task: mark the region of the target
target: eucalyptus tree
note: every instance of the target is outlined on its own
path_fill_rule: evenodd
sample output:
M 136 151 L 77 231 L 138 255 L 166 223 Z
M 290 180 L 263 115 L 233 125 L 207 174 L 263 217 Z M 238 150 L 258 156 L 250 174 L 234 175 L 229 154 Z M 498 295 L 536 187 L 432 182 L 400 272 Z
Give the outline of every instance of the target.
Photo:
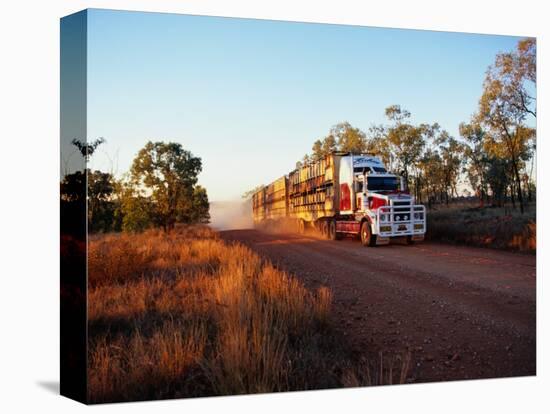
M 148 199 L 148 207 L 153 210 L 151 216 L 156 224 L 167 230 L 172 229 L 177 222 L 187 223 L 206 219 L 205 212 L 207 212 L 208 202 L 205 191 L 201 190 L 197 191 L 196 187 L 198 176 L 202 169 L 202 160 L 186 150 L 178 143 L 148 142 L 138 153 L 132 164 L 130 172 L 130 184 L 139 197 Z M 200 217 L 196 217 L 195 211 L 198 207 L 197 202 L 203 203 L 200 207 L 204 214 Z

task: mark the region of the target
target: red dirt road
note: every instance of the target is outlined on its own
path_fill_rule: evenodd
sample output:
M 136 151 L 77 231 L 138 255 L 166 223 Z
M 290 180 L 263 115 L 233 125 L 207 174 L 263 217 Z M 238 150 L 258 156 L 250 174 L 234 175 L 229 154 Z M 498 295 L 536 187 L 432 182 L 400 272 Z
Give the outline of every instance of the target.
M 377 358 L 381 350 L 386 356 L 411 351 L 412 359 L 408 381 L 417 382 L 535 375 L 536 371 L 536 281 L 535 256 L 484 249 L 424 243 L 411 246 L 395 244 L 366 249 L 356 240 L 327 241 L 308 236 L 263 233 L 253 230 L 222 231 L 222 238 L 241 242 L 272 261 L 277 267 L 297 277 L 312 289 L 325 284 L 333 293 L 333 321 L 343 332 L 353 349 L 369 358 Z

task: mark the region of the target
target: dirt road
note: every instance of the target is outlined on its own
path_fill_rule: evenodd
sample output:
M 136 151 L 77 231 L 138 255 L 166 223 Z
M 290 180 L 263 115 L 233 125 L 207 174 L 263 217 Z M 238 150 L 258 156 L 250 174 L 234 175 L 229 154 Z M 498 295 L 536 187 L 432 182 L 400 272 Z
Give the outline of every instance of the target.
M 269 259 L 278 267 L 296 276 L 310 288 L 326 285 L 332 290 L 334 298 L 333 320 L 348 339 L 353 349 L 371 358 L 378 358 L 380 350 L 386 355 L 411 351 L 412 361 L 408 381 L 415 382 L 534 375 L 536 371 L 536 284 L 535 257 L 492 250 L 427 243 L 411 246 L 395 244 L 366 249 L 356 240 L 326 241 L 310 236 L 264 233 L 252 230 L 234 230 L 222 232 L 223 239 L 242 242 Z

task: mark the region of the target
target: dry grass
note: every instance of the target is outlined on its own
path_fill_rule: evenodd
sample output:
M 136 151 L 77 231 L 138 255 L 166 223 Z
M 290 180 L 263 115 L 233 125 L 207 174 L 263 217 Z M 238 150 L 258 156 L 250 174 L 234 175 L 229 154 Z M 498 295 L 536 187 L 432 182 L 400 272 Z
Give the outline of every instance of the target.
M 491 207 L 479 208 L 463 206 L 456 208 L 443 208 L 439 210 L 432 210 L 428 212 L 427 235 L 429 239 L 483 247 L 487 247 L 532 253 L 536 253 L 536 205 L 527 207 L 523 215 L 517 210 L 509 208 L 495 208 Z
M 94 237 L 90 242 L 88 310 L 89 330 L 89 397 L 91 402 L 101 402 L 314 389 L 363 385 L 379 382 L 371 379 L 365 364 L 357 364 L 349 358 L 344 343 L 329 322 L 331 294 L 327 287 L 311 292 L 295 279 L 280 271 L 241 244 L 228 244 L 218 239 L 216 233 L 205 227 L 179 229 L 169 234 L 153 231 L 135 235 L 107 235 Z M 390 373 L 385 382 L 404 382 L 403 373 Z

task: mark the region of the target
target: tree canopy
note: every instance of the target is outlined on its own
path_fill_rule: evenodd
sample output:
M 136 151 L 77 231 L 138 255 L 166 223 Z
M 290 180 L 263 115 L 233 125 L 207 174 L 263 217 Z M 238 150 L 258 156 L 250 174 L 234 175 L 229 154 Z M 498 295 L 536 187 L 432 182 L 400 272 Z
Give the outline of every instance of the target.
M 203 221 L 208 219 L 205 212 L 197 217 L 195 207 L 207 210 L 208 202 L 205 190 L 200 187 L 196 190 L 197 177 L 202 169 L 201 158 L 195 157 L 178 143 L 150 142 L 139 151 L 130 169 L 130 182 L 139 196 L 148 198 L 153 212 L 152 216 L 155 224 L 167 229 L 172 229 L 177 222 Z
M 526 120 L 529 116 L 536 117 L 535 99 L 529 92 L 530 84 L 536 81 L 536 47 L 534 39 L 526 39 L 519 42 L 515 52 L 497 54 L 494 64 L 488 69 L 483 86 L 483 91 L 479 102 L 478 111 L 474 117 L 474 121 L 484 127 L 487 131 L 484 141 L 485 150 L 493 157 L 507 160 L 512 174 L 512 180 L 522 213 L 524 206 L 521 175 L 520 171 L 523 167 L 523 163 L 531 157 L 530 151 L 535 145 L 530 145 L 536 136 L 536 130 L 526 124 Z

